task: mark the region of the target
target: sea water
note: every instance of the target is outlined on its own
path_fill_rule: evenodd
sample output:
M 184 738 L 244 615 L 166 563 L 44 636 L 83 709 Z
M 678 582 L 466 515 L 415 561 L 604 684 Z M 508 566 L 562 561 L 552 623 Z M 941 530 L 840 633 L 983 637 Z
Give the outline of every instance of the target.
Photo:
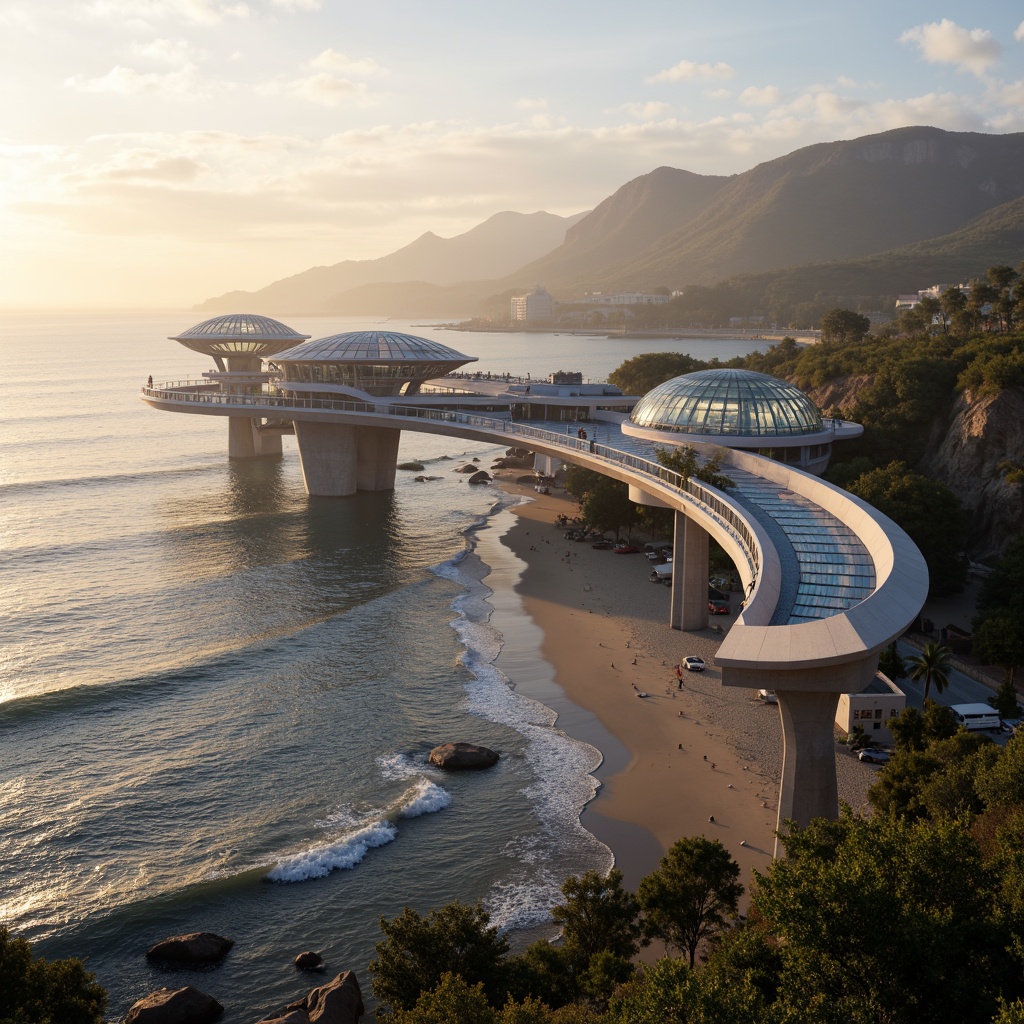
M 333 500 L 305 496 L 292 437 L 281 459 L 227 460 L 224 419 L 159 413 L 138 400 L 139 387 L 150 373 L 156 381 L 199 377 L 207 361 L 166 339 L 202 317 L 180 314 L 8 316 L 2 341 L 5 371 L 0 402 L 0 920 L 48 957 L 81 956 L 109 992 L 112 1018 L 156 986 L 194 983 L 223 1002 L 228 1023 L 256 1020 L 309 989 L 289 964 L 301 949 L 318 949 L 332 971 L 354 968 L 367 990 L 379 919 L 456 900 L 481 903 L 510 936 L 544 923 L 566 876 L 611 865 L 611 852 L 580 826 L 579 813 L 595 791 L 600 751 L 559 731 L 552 712 L 502 670 L 503 637 L 525 635 L 491 612 L 488 566 L 474 554 L 477 532 L 499 521 L 515 499 L 491 487 L 469 487 L 453 469 L 474 458 L 486 469 L 501 448 L 405 431 L 399 459 L 421 461 L 437 480 L 420 483 L 400 471 L 394 491 Z M 597 380 L 638 351 L 673 350 L 724 358 L 763 346 L 763 342 L 624 342 L 620 339 L 456 333 L 408 323 L 293 318 L 289 325 L 314 336 L 378 326 L 421 334 L 481 358 L 475 369 L 537 375 L 565 368 Z M 237 942 L 224 964 L 207 972 L 166 972 L 145 963 L 145 948 L 169 934 L 213 930 Z M 464 738 L 502 751 L 498 767 L 484 774 L 444 775 L 426 763 L 431 746 Z M 519 651 L 509 664 L 528 665 L 539 653 Z

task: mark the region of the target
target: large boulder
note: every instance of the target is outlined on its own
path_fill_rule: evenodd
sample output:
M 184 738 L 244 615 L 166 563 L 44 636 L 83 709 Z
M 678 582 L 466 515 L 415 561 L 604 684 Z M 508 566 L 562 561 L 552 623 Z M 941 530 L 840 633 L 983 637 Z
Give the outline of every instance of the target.
M 326 985 L 313 989 L 304 999 L 288 1005 L 284 1015 L 262 1021 L 258 1024 L 356 1024 L 365 1011 L 356 974 L 346 970 Z
M 431 750 L 429 757 L 430 763 L 445 770 L 476 770 L 490 768 L 499 761 L 499 753 L 482 746 L 463 742 L 449 742 L 440 745 Z
M 322 957 L 314 951 L 306 951 L 297 955 L 293 962 L 296 968 L 304 970 L 317 970 L 322 968 L 324 962 Z
M 131 1007 L 125 1018 L 125 1024 L 211 1024 L 219 1019 L 223 1012 L 223 1007 L 212 997 L 191 986 L 187 986 L 180 989 L 173 990 L 165 987 L 153 992 L 139 1000 Z
M 468 484 L 474 485 L 490 483 L 492 479 L 490 475 L 485 471 L 481 470 L 469 478 Z
M 207 932 L 201 932 L 169 937 L 155 945 L 145 953 L 147 960 L 187 965 L 215 963 L 222 959 L 234 944 L 233 940 Z

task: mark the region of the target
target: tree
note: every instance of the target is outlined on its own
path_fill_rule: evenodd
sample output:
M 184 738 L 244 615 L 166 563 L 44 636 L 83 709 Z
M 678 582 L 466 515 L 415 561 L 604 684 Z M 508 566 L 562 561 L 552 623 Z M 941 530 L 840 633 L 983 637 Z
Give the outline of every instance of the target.
M 973 621 L 976 653 L 981 657 L 1005 668 L 1007 675 L 1006 692 L 1000 702 L 1006 707 L 1005 716 L 1013 717 L 1015 710 L 1014 678 L 1016 668 L 1024 662 L 1024 535 L 1020 535 L 1010 544 L 990 575 L 983 583 L 978 600 L 978 612 Z
M 5 927 L 0 926 L 0 1021 L 4 1024 L 103 1024 L 107 999 L 105 991 L 77 958 L 49 962 L 40 957 L 34 957 L 29 943 L 22 939 L 12 938 Z
M 907 672 L 904 660 L 898 652 L 895 640 L 880 652 L 878 667 L 883 674 L 894 682 L 905 677 Z
M 838 821 L 818 820 L 783 837 L 787 858 L 773 862 L 765 876 L 758 874 L 751 909 L 774 936 L 782 963 L 772 1021 L 856 1022 L 989 1024 L 998 998 L 1016 966 L 1007 950 L 1009 933 L 992 909 L 996 888 L 992 873 L 984 866 L 979 848 L 963 821 L 908 821 L 881 815 L 858 819 L 848 812 Z
M 457 975 L 470 985 L 482 984 L 492 1006 L 504 1001 L 505 992 L 503 962 L 508 950 L 508 943 L 489 922 L 489 916 L 479 904 L 468 906 L 455 902 L 438 909 L 431 910 L 425 919 L 407 906 L 401 915 L 390 920 L 381 917 L 380 926 L 386 938 L 375 945 L 376 957 L 369 964 L 374 996 L 393 1010 L 414 1008 L 422 992 L 429 992 L 438 986 L 446 973 Z
M 916 682 L 924 681 L 924 700 L 928 699 L 931 686 L 935 685 L 936 693 L 941 694 L 948 684 L 948 674 L 950 654 L 950 649 L 931 641 L 923 649 L 920 654 L 910 657 L 908 661 L 910 678 Z
M 693 445 L 680 445 L 669 449 L 657 447 L 655 453 L 660 464 L 678 474 L 686 481 L 695 478 L 723 490 L 735 485 L 734 481 L 720 472 L 726 454 L 718 449 L 702 459 Z
M 702 941 L 719 933 L 737 913 L 738 901 L 745 888 L 738 882 L 739 867 L 719 841 L 697 836 L 678 840 L 660 861 L 659 869 L 641 881 L 637 894 L 643 912 L 646 933 L 685 953 L 692 968 L 695 963 L 697 951 Z
M 459 975 L 445 972 L 433 990 L 420 993 L 413 1006 L 407 1009 L 396 1009 L 388 1016 L 394 1024 L 498 1024 L 498 1015 L 487 1000 L 482 983 L 470 985 Z
M 842 345 L 861 341 L 870 330 L 871 325 L 868 317 L 846 309 L 834 308 L 824 314 L 820 324 L 822 341 L 829 344 Z
M 708 364 L 685 354 L 668 352 L 669 353 L 644 353 L 625 361 L 609 375 L 609 382 L 617 386 L 627 395 L 643 395 L 658 385 L 677 376 L 707 368 Z
M 628 960 L 638 952 L 642 933 L 639 917 L 640 908 L 635 896 L 622 886 L 623 873 L 614 867 L 605 877 L 592 870 L 577 878 L 572 876 L 561 886 L 565 903 L 554 907 L 551 912 L 554 923 L 562 928 L 562 949 L 584 965 L 600 952 L 608 952 Z
M 893 461 L 883 468 L 873 470 L 860 476 L 850 484 L 849 489 L 889 517 L 905 530 L 920 550 L 928 566 L 931 597 L 942 596 L 960 591 L 966 578 L 967 562 L 963 552 L 967 536 L 968 520 L 957 497 L 945 485 L 913 471 L 902 461 Z
M 628 488 L 626 484 L 601 475 L 599 481 L 585 496 L 582 503 L 582 513 L 587 523 L 602 531 L 614 531 L 617 537 L 622 529 L 630 530 L 637 520 L 637 506 L 629 499 Z

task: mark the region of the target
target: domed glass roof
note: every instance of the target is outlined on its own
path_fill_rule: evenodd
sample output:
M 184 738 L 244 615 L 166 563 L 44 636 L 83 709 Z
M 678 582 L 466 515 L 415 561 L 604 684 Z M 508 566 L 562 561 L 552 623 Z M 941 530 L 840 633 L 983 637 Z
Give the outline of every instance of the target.
M 647 393 L 633 409 L 630 418 L 636 426 L 697 435 L 764 437 L 780 437 L 818 433 L 823 429 L 820 414 L 808 397 L 793 385 L 765 374 L 739 369 L 711 369 L 687 374 L 665 382 Z
M 365 331 L 338 334 L 314 340 L 280 353 L 275 358 L 275 362 L 321 362 L 382 363 L 399 362 L 407 364 L 412 362 L 447 363 L 460 364 L 476 360 L 439 343 L 421 337 L 391 332 Z
M 269 341 L 286 341 L 297 342 L 311 337 L 299 333 L 280 322 L 268 317 L 250 314 L 229 314 L 210 319 L 192 327 L 170 340 L 184 341 L 188 339 L 215 340 L 235 339 Z

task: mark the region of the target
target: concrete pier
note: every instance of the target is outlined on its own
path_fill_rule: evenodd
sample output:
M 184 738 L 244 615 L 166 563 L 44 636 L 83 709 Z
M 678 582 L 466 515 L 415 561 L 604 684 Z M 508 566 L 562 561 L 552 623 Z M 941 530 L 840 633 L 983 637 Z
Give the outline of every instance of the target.
M 670 624 L 674 630 L 695 630 L 707 628 L 708 619 L 709 534 L 701 525 L 681 511 L 676 511 L 675 516 Z
M 390 490 L 394 488 L 401 431 L 397 429 L 360 426 L 357 430 L 356 444 L 357 452 L 356 486 L 359 491 L 377 491 Z
M 357 461 L 357 426 L 295 420 L 296 437 L 303 477 L 307 493 L 311 496 L 332 497 L 342 497 L 354 494 L 358 490 Z

